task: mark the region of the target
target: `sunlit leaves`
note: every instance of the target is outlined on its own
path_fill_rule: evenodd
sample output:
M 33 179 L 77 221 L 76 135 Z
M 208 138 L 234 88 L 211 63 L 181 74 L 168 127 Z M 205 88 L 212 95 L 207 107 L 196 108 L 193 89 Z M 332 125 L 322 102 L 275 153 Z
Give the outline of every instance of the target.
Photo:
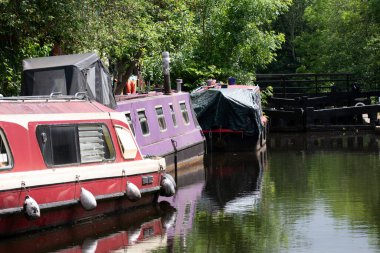
M 380 67 L 376 61 L 380 56 L 380 52 L 372 50 L 373 41 L 379 40 L 380 36 L 380 27 L 377 19 L 373 14 L 379 10 L 380 6 L 379 2 L 373 1 L 349 0 L 316 0 L 309 5 L 305 12 L 305 17 L 308 23 L 309 30 L 300 36 L 297 42 L 300 48 L 299 53 L 304 70 L 311 72 L 352 72 L 357 74 L 368 82 L 377 82 L 380 76 L 375 69 Z

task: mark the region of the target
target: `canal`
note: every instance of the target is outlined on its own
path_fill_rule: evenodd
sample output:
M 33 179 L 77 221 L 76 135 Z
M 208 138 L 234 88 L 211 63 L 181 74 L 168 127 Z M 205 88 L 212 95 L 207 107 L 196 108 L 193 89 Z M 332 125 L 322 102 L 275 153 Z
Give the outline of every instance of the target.
M 202 162 L 178 172 L 178 192 L 173 198 L 159 198 L 159 206 L 151 206 L 62 228 L 36 233 L 0 241 L 0 252 L 229 252 L 380 252 L 380 135 L 345 133 L 315 134 L 280 135 L 272 134 L 265 149 L 257 153 L 215 153 L 206 155 Z

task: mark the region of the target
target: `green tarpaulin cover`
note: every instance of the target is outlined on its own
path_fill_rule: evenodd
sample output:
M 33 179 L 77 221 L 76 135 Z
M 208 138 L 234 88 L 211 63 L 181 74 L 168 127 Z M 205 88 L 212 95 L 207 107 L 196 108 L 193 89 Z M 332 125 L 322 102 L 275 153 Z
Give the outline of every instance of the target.
M 192 104 L 198 120 L 203 130 L 220 129 L 228 129 L 236 131 L 243 131 L 247 135 L 260 135 L 262 128 L 261 117 L 262 113 L 260 95 L 256 90 L 240 88 L 215 88 L 205 90 L 192 92 L 191 95 Z

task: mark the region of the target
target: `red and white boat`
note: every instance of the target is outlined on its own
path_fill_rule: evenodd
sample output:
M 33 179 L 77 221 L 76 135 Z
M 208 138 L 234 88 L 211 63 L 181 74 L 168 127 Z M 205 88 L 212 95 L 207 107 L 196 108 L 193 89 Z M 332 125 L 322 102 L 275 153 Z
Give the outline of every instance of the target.
M 161 158 L 144 159 L 138 147 L 124 115 L 109 108 L 95 101 L 90 101 L 81 95 L 70 96 L 18 97 L 0 98 L 0 237 L 77 221 L 132 207 L 149 204 L 156 201 L 159 194 L 168 183 L 165 179 L 165 160 Z

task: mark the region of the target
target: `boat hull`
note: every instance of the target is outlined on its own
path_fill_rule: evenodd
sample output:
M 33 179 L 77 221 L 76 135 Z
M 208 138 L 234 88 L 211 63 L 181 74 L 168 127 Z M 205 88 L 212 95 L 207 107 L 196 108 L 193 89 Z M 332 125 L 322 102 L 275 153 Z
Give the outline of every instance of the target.
M 204 141 L 196 143 L 194 145 L 188 146 L 176 151 L 164 155 L 165 160 L 167 165 L 166 170 L 169 172 L 175 169 L 175 167 L 180 168 L 185 168 L 191 165 L 188 164 L 198 163 L 196 162 L 201 161 L 203 161 L 203 156 L 207 147 L 205 147 L 206 143 Z
M 6 237 L 30 231 L 74 223 L 115 212 L 140 206 L 148 205 L 156 202 L 160 188 L 159 183 L 161 179 L 161 172 L 136 175 L 131 175 L 127 177 L 119 177 L 78 182 L 72 182 L 61 184 L 38 186 L 31 188 L 22 188 L 9 191 L 4 191 L 0 193 L 0 197 L 4 206 L 0 211 L 0 237 Z M 36 200 L 40 208 L 40 218 L 33 220 L 27 218 L 23 209 L 23 201 L 27 195 Z M 95 209 L 87 211 L 80 202 L 80 189 L 84 188 L 94 194 L 97 204 Z M 133 183 L 140 189 L 141 195 L 141 199 L 134 201 L 129 200 L 125 194 L 126 190 L 127 181 Z M 144 181 L 151 176 L 152 183 L 144 186 Z M 11 208 L 5 208 L 5 205 L 14 207 Z
M 203 131 L 206 138 L 207 150 L 211 152 L 214 151 L 225 151 L 229 152 L 238 151 L 258 151 L 266 145 L 267 137 L 267 125 L 265 125 L 263 129 L 259 135 L 246 135 L 243 131 L 239 131 L 221 130 L 222 129 L 214 130 L 205 130 Z
M 155 203 L 158 195 L 156 194 L 144 194 L 138 202 L 131 202 L 124 196 L 106 199 L 97 202 L 97 207 L 93 210 L 87 211 L 78 203 L 70 205 L 41 210 L 41 217 L 36 220 L 28 220 L 25 216 L 23 212 L 18 212 L 0 216 L 0 237 L 8 237 L 23 233 L 35 231 L 43 229 L 51 228 L 67 224 L 71 224 L 85 221 L 116 212 L 128 209 L 135 207 L 149 205 Z

